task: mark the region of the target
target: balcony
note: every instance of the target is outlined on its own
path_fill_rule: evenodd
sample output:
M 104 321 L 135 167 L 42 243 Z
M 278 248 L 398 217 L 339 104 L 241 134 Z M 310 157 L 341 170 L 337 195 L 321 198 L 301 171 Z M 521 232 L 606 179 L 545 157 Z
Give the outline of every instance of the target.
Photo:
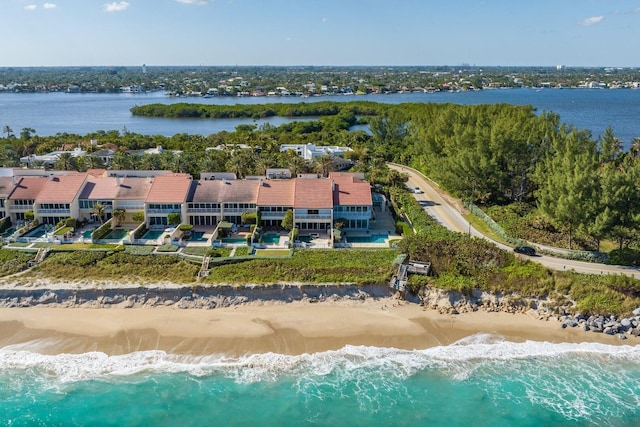
M 221 213 L 221 209 L 219 208 L 187 208 L 187 212 L 190 213 Z
M 295 220 L 332 220 L 332 215 L 330 214 L 295 214 Z
M 285 212 L 266 212 L 262 211 L 261 214 L 261 218 L 266 220 L 267 219 L 283 219 L 285 214 Z
M 239 214 L 247 212 L 256 212 L 256 208 L 224 208 L 223 211 L 226 214 L 231 214 L 235 213 Z
M 70 209 L 37 209 L 37 214 L 41 215 L 46 214 L 57 214 L 66 215 L 70 216 L 71 212 Z
M 12 205 L 11 207 L 10 205 L 10 210 L 14 212 L 26 212 L 34 209 L 33 205 Z
M 147 209 L 146 213 L 147 212 L 149 214 L 164 214 L 177 213 L 181 213 L 181 211 L 176 209 Z
M 344 211 L 340 212 L 335 212 L 334 214 L 334 218 L 355 219 L 371 219 L 372 215 L 372 211 L 362 212 L 347 212 Z
M 119 201 L 117 205 L 117 209 L 123 209 L 129 211 L 129 210 L 136 211 L 136 210 L 140 211 L 144 210 L 145 205 L 143 201 L 139 202 L 123 202 Z

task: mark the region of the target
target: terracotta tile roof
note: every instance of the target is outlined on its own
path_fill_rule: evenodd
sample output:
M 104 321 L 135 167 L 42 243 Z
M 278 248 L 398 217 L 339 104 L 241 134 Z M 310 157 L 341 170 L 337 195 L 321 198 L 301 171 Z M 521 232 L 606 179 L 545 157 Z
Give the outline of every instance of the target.
M 117 190 L 117 199 L 128 200 L 145 200 L 149 194 L 152 184 L 152 179 L 150 178 L 137 177 L 119 178 L 104 178 L 112 181 Z
M 294 208 L 309 208 L 320 209 L 333 208 L 332 183 L 330 179 L 320 178 L 322 179 L 295 179 L 295 193 Z
M 154 178 L 149 192 L 145 201 L 147 203 L 182 203 L 186 201 L 192 181 L 189 175 L 183 174 L 176 174 L 174 175 L 158 176 Z
M 12 191 L 13 191 L 14 186 L 13 182 L 13 178 L 9 176 L 4 176 L 0 177 L 0 198 L 7 198 Z
M 227 180 L 225 181 L 213 181 L 219 183 L 220 187 L 220 201 L 223 202 L 246 203 L 257 203 L 259 190 L 260 182 L 255 180 Z
M 118 188 L 115 178 L 96 178 L 90 175 L 78 199 L 99 200 L 115 200 L 118 194 Z
M 86 174 L 82 173 L 83 174 L 58 175 L 50 177 L 46 182 L 42 190 L 35 199 L 37 203 L 71 203 L 79 194 L 87 178 Z
M 48 181 L 48 177 L 22 177 L 8 198 L 12 200 L 35 200 L 38 195 L 42 190 Z
M 334 177 L 335 188 L 333 195 L 334 206 L 342 205 L 363 206 L 369 206 L 373 204 L 371 192 L 370 184 L 353 177 Z
M 295 180 L 267 180 L 262 182 L 262 184 L 259 188 L 257 203 L 260 206 L 282 206 L 293 207 L 295 195 Z
M 220 186 L 218 181 L 210 180 L 197 180 L 192 183 L 187 200 L 189 202 L 197 202 L 201 203 L 204 202 L 215 203 L 219 202 L 220 196 Z

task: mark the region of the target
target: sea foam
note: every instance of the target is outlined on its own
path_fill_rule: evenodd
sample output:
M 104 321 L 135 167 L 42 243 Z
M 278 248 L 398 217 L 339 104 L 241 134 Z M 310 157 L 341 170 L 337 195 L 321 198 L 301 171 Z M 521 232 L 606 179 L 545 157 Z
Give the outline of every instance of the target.
M 170 354 L 160 350 L 141 351 L 120 355 L 109 355 L 99 352 L 47 355 L 32 350 L 39 346 L 32 343 L 8 346 L 0 349 L 0 370 L 36 370 L 63 382 L 130 376 L 145 373 L 186 373 L 196 376 L 219 374 L 233 377 L 239 382 L 270 381 L 286 375 L 325 376 L 338 373 L 342 375 L 357 371 L 379 371 L 398 378 L 405 378 L 427 369 L 436 368 L 441 372 L 463 379 L 467 377 L 464 371 L 470 372 L 491 362 L 517 362 L 523 360 L 581 359 L 606 364 L 621 362 L 640 366 L 640 345 L 629 345 L 615 346 L 596 343 L 583 343 L 577 344 L 528 341 L 518 343 L 506 341 L 497 335 L 477 334 L 459 341 L 451 345 L 415 350 L 348 345 L 340 349 L 310 354 L 288 355 L 274 353 L 254 354 L 238 357 L 232 357 L 222 354 L 200 355 L 188 355 Z

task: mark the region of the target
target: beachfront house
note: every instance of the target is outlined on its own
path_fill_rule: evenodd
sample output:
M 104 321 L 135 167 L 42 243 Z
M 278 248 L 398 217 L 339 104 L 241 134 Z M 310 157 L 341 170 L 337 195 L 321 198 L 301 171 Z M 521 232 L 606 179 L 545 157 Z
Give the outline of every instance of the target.
M 293 210 L 295 197 L 295 184 L 296 180 L 290 180 L 266 180 L 261 182 L 257 199 L 257 203 L 261 218 L 261 226 L 266 227 L 280 227 L 285 215 L 288 210 Z
M 369 183 L 352 176 L 335 174 L 331 176 L 334 184 L 333 199 L 333 215 L 334 219 L 341 219 L 345 220 L 344 230 L 368 230 L 369 226 L 369 222 L 373 216 L 373 204 L 372 195 Z
M 187 217 L 187 200 L 192 182 L 191 176 L 187 174 L 177 174 L 173 175 L 158 176 L 153 179 L 151 187 L 144 204 L 145 216 L 148 226 L 165 226 L 170 224 L 170 214 L 179 214 L 180 218 L 179 223 Z

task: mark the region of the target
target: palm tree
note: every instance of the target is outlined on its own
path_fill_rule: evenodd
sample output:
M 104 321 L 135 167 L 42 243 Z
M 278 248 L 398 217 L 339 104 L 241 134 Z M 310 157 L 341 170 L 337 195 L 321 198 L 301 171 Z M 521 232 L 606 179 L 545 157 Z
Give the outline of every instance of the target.
M 334 160 L 331 155 L 327 154 L 316 158 L 315 163 L 316 170 L 321 173 L 323 177 L 327 177 L 334 168 Z
M 116 226 L 120 225 L 125 218 L 126 213 L 124 209 L 114 209 L 112 212 L 112 217 L 114 218 Z
M 4 125 L 3 129 L 3 133 L 6 133 L 7 136 L 5 137 L 8 139 L 13 135 L 13 131 L 9 125 Z
M 132 163 L 129 155 L 125 153 L 121 152 L 117 152 L 112 158 L 109 166 L 111 170 L 117 170 L 130 169 Z
M 75 157 L 69 152 L 61 152 L 57 157 L 54 164 L 54 168 L 58 170 L 65 170 L 65 171 L 77 169 L 77 161 Z
M 287 166 L 291 172 L 294 177 L 301 173 L 306 172 L 308 165 L 306 159 L 296 155 L 292 156 L 287 162 Z
M 636 137 L 631 141 L 630 152 L 633 156 L 634 157 L 638 157 L 640 154 L 640 137 Z
M 237 178 L 242 178 L 246 175 L 248 168 L 248 160 L 247 156 L 242 153 L 235 153 L 229 160 L 226 165 L 226 169 L 230 172 L 235 173 Z
M 144 170 L 156 170 L 160 169 L 160 159 L 158 155 L 154 154 L 144 154 L 140 159 L 138 163 L 139 169 Z
M 97 217 L 102 225 L 104 223 L 105 207 L 100 203 L 96 203 L 93 208 L 92 211 L 92 216 Z

